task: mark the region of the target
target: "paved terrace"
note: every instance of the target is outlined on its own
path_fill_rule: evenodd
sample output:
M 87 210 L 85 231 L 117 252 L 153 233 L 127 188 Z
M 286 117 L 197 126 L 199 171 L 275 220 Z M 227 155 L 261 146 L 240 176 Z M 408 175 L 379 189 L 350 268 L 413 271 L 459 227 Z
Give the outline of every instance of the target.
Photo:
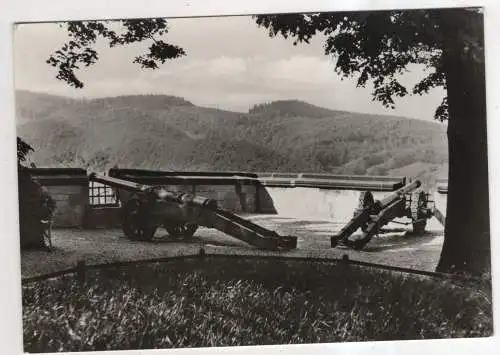
M 415 236 L 408 232 L 411 227 L 392 223 L 386 226 L 383 233 L 375 238 L 361 251 L 357 251 L 330 247 L 330 236 L 341 229 L 344 224 L 308 218 L 286 217 L 275 215 L 241 215 L 253 222 L 284 235 L 294 235 L 298 237 L 298 249 L 284 252 L 262 251 L 216 230 L 200 227 L 191 240 L 183 241 L 169 239 L 163 228 L 157 231 L 154 242 L 136 242 L 127 240 L 120 229 L 87 230 L 83 229 L 57 229 L 53 231 L 53 242 L 55 249 L 51 252 L 35 251 L 22 252 L 22 278 L 48 273 L 73 267 L 80 260 L 85 260 L 89 264 L 157 258 L 198 253 L 201 247 L 210 253 L 245 255 L 275 255 L 297 257 L 339 258 L 348 253 L 349 259 L 422 270 L 433 271 L 438 262 L 443 240 L 443 228 L 434 218 L 429 221 L 426 234 L 422 236 Z

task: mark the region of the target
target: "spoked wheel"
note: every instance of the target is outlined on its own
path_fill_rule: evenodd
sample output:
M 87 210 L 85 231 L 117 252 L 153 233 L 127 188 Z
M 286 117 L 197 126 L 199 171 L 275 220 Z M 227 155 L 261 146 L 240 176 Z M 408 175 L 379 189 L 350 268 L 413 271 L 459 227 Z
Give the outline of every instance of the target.
M 121 212 L 121 218 L 122 228 L 126 237 L 131 240 L 146 241 L 150 241 L 153 237 L 157 228 L 156 226 L 148 224 L 147 214 L 145 213 L 143 204 L 138 198 L 133 198 L 123 205 Z
M 196 224 L 184 223 L 174 223 L 170 221 L 168 221 L 164 223 L 165 230 L 166 229 L 170 236 L 177 238 L 182 238 L 187 239 L 192 238 L 198 227 Z
M 412 194 L 410 207 L 413 229 L 414 234 L 423 234 L 425 231 L 427 220 L 426 209 L 427 211 L 427 194 L 423 191 L 415 192 Z
M 375 201 L 374 200 L 373 194 L 369 191 L 362 191 L 359 197 L 358 205 L 355 213 L 373 205 Z M 361 231 L 366 232 L 368 228 L 368 222 L 366 222 L 361 225 Z

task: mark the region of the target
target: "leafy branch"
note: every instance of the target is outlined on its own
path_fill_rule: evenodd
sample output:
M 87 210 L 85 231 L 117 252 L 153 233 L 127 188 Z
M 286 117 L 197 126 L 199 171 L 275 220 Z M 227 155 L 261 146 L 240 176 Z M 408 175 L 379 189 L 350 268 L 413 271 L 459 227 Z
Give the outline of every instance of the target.
M 67 29 L 70 40 L 52 54 L 46 62 L 58 70 L 56 78 L 76 88 L 84 88 L 84 83 L 77 77 L 75 72 L 83 66 L 88 67 L 96 63 L 99 58 L 95 46 L 99 37 L 108 41 L 109 47 L 122 46 L 137 42 L 152 41 L 147 53 L 138 56 L 132 61 L 144 68 L 156 69 L 168 59 L 173 59 L 186 55 L 185 51 L 179 46 L 169 44 L 158 38 L 168 33 L 167 20 L 159 18 L 157 19 L 133 19 L 120 21 L 123 31 L 118 32 L 111 28 L 111 21 L 74 21 L 61 23 L 60 27 Z

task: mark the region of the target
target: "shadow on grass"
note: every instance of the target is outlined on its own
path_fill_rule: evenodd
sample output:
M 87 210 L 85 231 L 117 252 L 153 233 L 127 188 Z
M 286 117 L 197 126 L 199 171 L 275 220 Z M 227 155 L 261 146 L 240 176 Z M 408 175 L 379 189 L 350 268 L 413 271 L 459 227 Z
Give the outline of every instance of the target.
M 120 350 L 220 346 L 315 343 L 326 342 L 426 339 L 458 337 L 481 337 L 492 335 L 491 288 L 486 284 L 459 284 L 448 281 L 420 278 L 352 266 L 340 265 L 331 262 L 213 257 L 208 256 L 201 260 L 187 260 L 116 267 L 89 271 L 84 288 L 71 277 L 23 286 L 23 319 L 25 352 Z
M 434 232 L 426 232 L 423 234 L 415 234 L 411 231 L 408 231 L 403 234 L 387 235 L 379 236 L 375 236 L 372 240 L 362 251 L 369 252 L 378 252 L 390 250 L 395 250 L 405 248 L 413 248 L 417 249 L 421 248 L 423 244 L 428 244 L 433 242 L 437 238 L 442 236 L 442 234 L 438 234 Z

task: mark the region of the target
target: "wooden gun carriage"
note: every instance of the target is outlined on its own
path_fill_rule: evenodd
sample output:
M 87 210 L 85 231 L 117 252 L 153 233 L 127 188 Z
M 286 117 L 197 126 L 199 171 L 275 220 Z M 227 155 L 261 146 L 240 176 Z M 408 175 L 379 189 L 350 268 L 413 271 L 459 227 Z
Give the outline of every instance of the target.
M 200 196 L 170 191 L 164 186 L 150 186 L 107 176 L 99 175 L 93 173 L 89 175 L 89 180 L 98 182 L 122 190 L 127 190 L 129 194 L 120 194 L 120 200 L 122 204 L 120 215 L 123 231 L 126 237 L 132 240 L 147 241 L 152 240 L 158 227 L 163 227 L 171 236 L 185 238 L 189 238 L 193 236 L 199 226 L 213 228 L 238 239 L 262 249 L 275 250 L 284 250 L 297 248 L 297 236 L 281 236 L 274 232 L 240 217 L 219 207 L 217 201 Z
M 379 229 L 396 218 L 406 217 L 410 219 L 415 234 L 422 234 L 425 230 L 427 220 L 433 216 L 434 211 L 434 207 L 430 207 L 429 195 L 422 190 L 416 191 L 422 184 L 417 180 L 404 186 L 380 200 L 374 200 L 373 195 L 370 191 L 365 191 L 361 193 L 358 206 L 354 213 L 353 218 L 341 229 L 339 233 L 331 237 L 331 248 L 340 245 L 358 250 L 363 249 L 366 244 L 381 230 Z M 360 228 L 362 232 L 361 237 L 353 240 L 349 238 Z

